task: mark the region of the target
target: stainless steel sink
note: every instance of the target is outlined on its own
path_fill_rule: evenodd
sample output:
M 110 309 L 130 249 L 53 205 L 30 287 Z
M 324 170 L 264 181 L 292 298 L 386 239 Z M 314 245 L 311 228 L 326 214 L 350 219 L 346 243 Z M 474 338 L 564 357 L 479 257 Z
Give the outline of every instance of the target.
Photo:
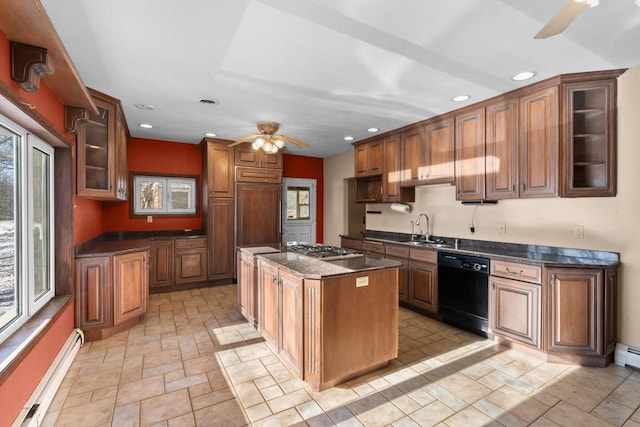
M 400 243 L 403 243 L 408 244 L 414 246 L 418 246 L 436 248 L 444 247 L 445 248 L 453 246 L 450 244 L 433 241 L 417 240 L 407 240 Z

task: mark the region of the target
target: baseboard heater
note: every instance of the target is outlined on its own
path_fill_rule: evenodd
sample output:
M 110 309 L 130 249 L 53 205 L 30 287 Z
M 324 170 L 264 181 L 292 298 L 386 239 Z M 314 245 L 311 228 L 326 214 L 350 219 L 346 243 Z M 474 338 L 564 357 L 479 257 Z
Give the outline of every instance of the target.
M 74 329 L 59 352 L 51 365 L 26 403 L 13 425 L 13 427 L 33 427 L 41 425 L 44 417 L 60 385 L 74 360 L 75 356 L 84 342 L 84 337 L 83 332 L 79 329 Z
M 615 364 L 622 366 L 630 366 L 640 370 L 640 349 L 635 348 L 624 345 L 620 343 L 616 344 L 614 359 Z

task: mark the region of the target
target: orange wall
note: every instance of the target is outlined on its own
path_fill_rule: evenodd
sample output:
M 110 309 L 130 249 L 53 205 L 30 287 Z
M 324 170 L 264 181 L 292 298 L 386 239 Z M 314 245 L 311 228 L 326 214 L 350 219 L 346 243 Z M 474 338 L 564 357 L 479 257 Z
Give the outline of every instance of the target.
M 9 426 L 19 413 L 22 407 L 35 388 L 69 335 L 73 329 L 74 323 L 74 305 L 70 304 L 67 308 L 54 323 L 51 328 L 25 357 L 17 368 L 0 387 L 0 427 Z M 46 85 L 46 76 L 40 83 L 39 90 L 32 94 L 25 92 L 10 79 L 10 52 L 9 41 L 3 31 L 0 29 L 0 80 L 7 85 L 21 98 L 32 105 L 58 129 L 66 135 L 70 142 L 74 140 L 72 136 L 64 131 L 64 105 Z
M 74 304 L 70 303 L 55 321 L 47 332 L 6 381 L 0 387 L 0 427 L 7 427 L 11 425 L 32 393 L 69 336 L 74 326 Z
M 128 168 L 130 172 L 141 172 L 165 174 L 174 174 L 197 175 L 199 179 L 200 192 L 197 198 L 199 204 L 202 199 L 202 148 L 198 145 L 137 138 L 131 138 L 128 147 Z M 129 206 L 133 196 L 132 189 L 130 189 L 130 200 L 126 202 L 103 202 L 102 207 L 102 223 L 104 232 L 117 231 L 150 231 L 169 230 L 202 229 L 202 208 L 198 217 L 180 217 L 164 218 L 160 216 L 153 216 L 153 223 L 148 223 L 146 218 L 129 218 Z
M 103 221 L 103 203 L 101 202 L 76 196 L 73 197 L 74 209 L 74 245 L 80 244 L 100 235 L 104 232 Z
M 304 178 L 317 180 L 317 196 L 316 200 L 317 206 L 317 221 L 316 234 L 318 243 L 323 243 L 323 196 L 324 192 L 323 187 L 323 169 L 324 167 L 322 158 L 311 157 L 287 154 L 283 154 L 283 176 L 290 178 Z

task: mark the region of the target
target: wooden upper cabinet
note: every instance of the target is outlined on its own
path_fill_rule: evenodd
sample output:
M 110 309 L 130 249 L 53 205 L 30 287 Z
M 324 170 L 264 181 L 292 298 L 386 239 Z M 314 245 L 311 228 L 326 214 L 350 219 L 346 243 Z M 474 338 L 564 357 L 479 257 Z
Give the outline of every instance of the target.
M 384 139 L 383 144 L 384 165 L 383 182 L 383 194 L 382 198 L 384 202 L 411 202 L 415 200 L 415 190 L 412 188 L 401 187 L 401 141 L 399 135 L 393 135 Z
M 564 123 L 562 190 L 563 197 L 595 196 L 616 196 L 616 78 L 610 78 L 604 80 L 570 83 L 564 85 L 563 101 Z M 620 74 L 616 72 L 615 77 Z
M 518 99 L 509 99 L 486 106 L 486 113 L 485 170 L 486 198 L 492 200 L 515 198 L 519 196 L 518 131 Z
M 424 127 L 416 127 L 407 130 L 401 133 L 401 186 L 413 186 L 421 184 L 425 171 L 421 169 L 424 164 Z
M 274 154 L 266 153 L 263 149 L 255 150 L 250 143 L 244 143 L 235 147 L 235 165 L 240 166 L 264 168 L 281 169 L 282 167 L 282 151 L 280 150 Z
M 204 153 L 206 157 L 204 162 L 207 173 L 207 195 L 211 198 L 234 198 L 234 147 L 229 147 L 227 141 L 222 141 L 209 139 L 205 139 L 206 147 L 203 147 Z
M 446 183 L 455 182 L 454 164 L 455 160 L 454 117 L 450 116 L 428 124 L 424 127 L 425 139 L 424 154 L 422 157 L 423 164 L 421 167 L 424 171 L 422 181 L 426 184 Z
M 124 201 L 128 198 L 127 183 L 127 170 L 126 155 L 128 135 L 128 130 L 121 107 L 120 101 L 105 94 L 89 89 L 91 95 L 98 109 L 98 114 L 90 114 L 86 120 L 82 120 L 78 125 L 76 154 L 77 162 L 77 195 L 98 200 L 113 201 Z
M 477 109 L 464 112 L 455 117 L 456 130 L 455 134 L 456 154 L 456 166 L 455 170 L 456 180 L 456 199 L 461 201 L 474 200 L 483 200 L 485 196 L 485 109 L 482 107 Z
M 558 196 L 559 138 L 559 131 L 558 86 L 552 86 L 520 97 L 520 197 L 535 197 Z
M 374 140 L 355 146 L 355 176 L 360 177 L 376 175 L 379 175 L 383 173 L 383 144 L 382 140 Z

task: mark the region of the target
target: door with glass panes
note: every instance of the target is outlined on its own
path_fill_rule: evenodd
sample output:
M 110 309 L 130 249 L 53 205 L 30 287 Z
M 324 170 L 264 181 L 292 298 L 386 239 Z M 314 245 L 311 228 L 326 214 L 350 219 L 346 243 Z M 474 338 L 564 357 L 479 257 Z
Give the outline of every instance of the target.
M 316 179 L 283 178 L 282 217 L 282 231 L 284 243 L 291 242 L 295 242 L 316 243 Z

